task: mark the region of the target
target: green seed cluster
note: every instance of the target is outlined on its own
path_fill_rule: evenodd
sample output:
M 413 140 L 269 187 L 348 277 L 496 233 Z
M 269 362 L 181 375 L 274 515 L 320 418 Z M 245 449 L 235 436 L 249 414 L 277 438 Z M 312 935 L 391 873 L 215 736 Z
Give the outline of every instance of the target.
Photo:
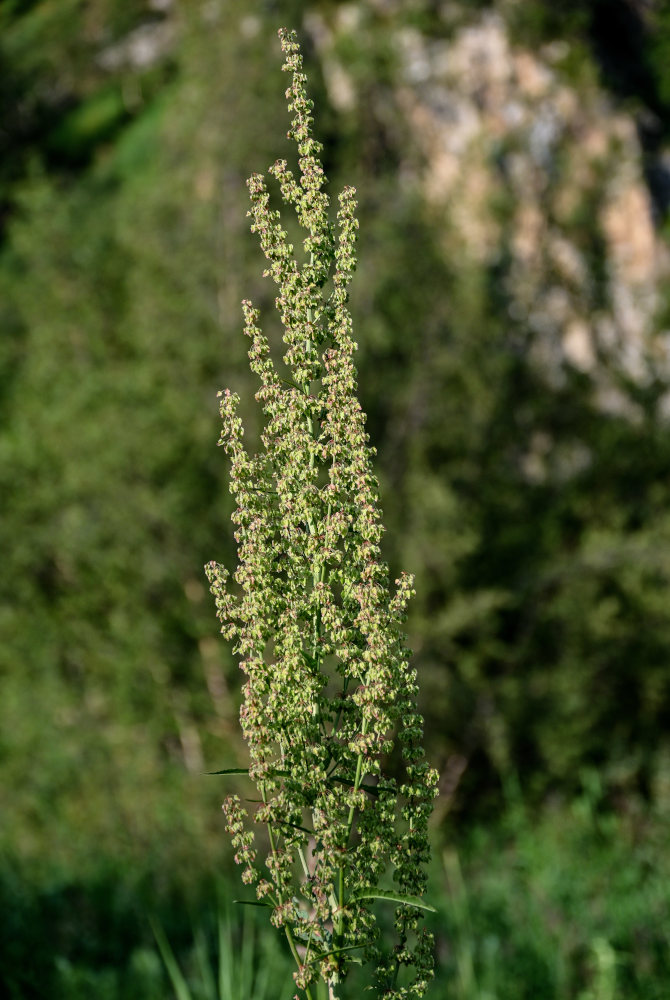
M 288 135 L 297 144 L 299 177 L 281 159 L 270 168 L 285 205 L 293 207 L 305 236 L 296 255 L 261 174 L 249 178 L 252 223 L 278 291 L 275 303 L 283 324 L 284 358 L 274 360 L 251 301 L 242 303 L 251 367 L 261 381 L 257 396 L 265 416 L 261 450 L 253 456 L 245 449 L 235 393 L 219 393 L 223 428 L 220 442 L 230 457 L 238 562 L 232 582 L 225 567 L 210 562 L 207 571 L 225 638 L 232 640 L 246 678 L 240 721 L 250 750 L 250 773 L 261 793 L 253 820 L 268 827 L 270 854 L 261 865 L 247 814 L 236 795 L 224 802 L 227 822 L 244 882 L 255 884 L 258 900 L 270 906 L 272 923 L 285 929 L 298 965 L 296 984 L 310 998 L 310 983 L 321 974 L 333 998 L 350 962 L 360 955 L 375 962 L 379 995 L 388 998 L 421 997 L 432 974 L 431 937 L 419 928 L 420 908 L 401 900 L 394 919 L 400 942 L 390 954 L 381 950 L 370 898 L 382 883 L 398 897 L 420 897 L 425 889 L 424 865 L 428 858 L 427 825 L 438 776 L 425 760 L 421 746 L 423 721 L 416 708 L 417 683 L 402 629 L 413 578 L 402 574 L 391 591 L 380 548 L 383 527 L 364 414 L 358 400 L 347 289 L 356 265 L 355 189 L 347 186 L 340 195 L 336 226 L 331 222 L 319 144 L 312 135 L 312 103 L 306 95 L 301 53 L 294 33 L 281 30 L 280 37 L 291 82 L 286 94 L 294 118 Z M 397 740 L 402 752 L 392 778 L 381 771 Z M 400 966 L 415 967 L 412 984 L 401 986 Z

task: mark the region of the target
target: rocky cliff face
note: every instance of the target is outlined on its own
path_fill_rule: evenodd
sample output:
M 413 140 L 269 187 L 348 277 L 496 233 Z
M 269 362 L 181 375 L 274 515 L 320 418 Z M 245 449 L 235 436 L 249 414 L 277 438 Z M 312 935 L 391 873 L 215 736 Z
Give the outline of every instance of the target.
M 466 23 L 450 24 L 449 5 L 443 5 L 444 37 L 427 34 L 394 18 L 393 5 L 369 2 L 339 6 L 331 19 L 311 14 L 307 24 L 321 57 L 331 102 L 345 113 L 357 104 L 356 82 L 340 54 L 343 40 L 370 30 L 370 10 L 386 8 L 387 39 L 398 65 L 391 94 L 394 114 L 402 117 L 411 139 L 406 148 L 404 177 L 419 186 L 429 210 L 444 226 L 444 252 L 470 266 L 500 269 L 511 320 L 531 332 L 530 350 L 552 378 L 559 379 L 563 363 L 593 375 L 602 406 L 618 410 L 626 405 L 606 371 L 612 362 L 634 380 L 645 380 L 649 355 L 664 356 L 666 338 L 657 329 L 662 287 L 670 268 L 667 246 L 657 232 L 635 122 L 601 88 L 586 56 L 581 64 L 566 42 L 554 42 L 533 53 L 514 44 L 502 13 L 487 9 Z

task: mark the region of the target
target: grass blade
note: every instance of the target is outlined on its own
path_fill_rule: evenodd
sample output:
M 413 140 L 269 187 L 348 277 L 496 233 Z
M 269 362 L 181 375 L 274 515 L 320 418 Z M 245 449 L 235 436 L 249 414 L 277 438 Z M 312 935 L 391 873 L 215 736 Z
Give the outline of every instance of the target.
M 165 934 L 161 926 L 156 921 L 150 920 L 153 932 L 170 980 L 174 990 L 177 1000 L 192 1000 L 191 991 L 181 972 L 173 951 Z

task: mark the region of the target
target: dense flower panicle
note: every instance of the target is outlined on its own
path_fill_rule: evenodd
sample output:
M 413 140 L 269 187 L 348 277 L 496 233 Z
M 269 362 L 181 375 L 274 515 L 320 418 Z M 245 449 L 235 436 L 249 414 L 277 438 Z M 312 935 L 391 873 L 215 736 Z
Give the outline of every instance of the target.
M 428 857 L 427 826 L 438 775 L 424 759 L 421 746 L 423 722 L 416 708 L 417 683 L 402 629 L 413 582 L 403 574 L 391 589 L 380 549 L 383 527 L 364 414 L 358 400 L 351 318 L 347 306 L 348 286 L 356 266 L 357 219 L 354 188 L 346 187 L 339 196 L 336 225 L 331 224 L 319 144 L 311 134 L 312 104 L 306 94 L 302 60 L 295 33 L 279 32 L 291 83 L 286 92 L 293 118 L 288 135 L 297 144 L 299 177 L 280 159 L 270 169 L 286 206 L 292 206 L 305 233 L 300 254 L 289 242 L 278 211 L 272 210 L 265 178 L 255 173 L 249 180 L 251 230 L 258 235 L 269 275 L 279 287 L 275 303 L 283 326 L 284 354 L 277 360 L 259 326 L 259 311 L 245 299 L 243 310 L 250 366 L 261 382 L 256 396 L 265 416 L 260 452 L 252 456 L 244 446 L 237 394 L 220 392 L 221 443 L 230 459 L 238 564 L 233 575 L 215 562 L 206 567 L 224 636 L 232 641 L 246 679 L 240 719 L 250 756 L 250 776 L 257 782 L 262 800 L 253 819 L 268 827 L 271 849 L 261 878 L 252 833 L 245 829 L 246 813 L 235 795 L 225 801 L 227 825 L 245 881 L 257 883 L 258 899 L 272 906 L 272 921 L 304 948 L 295 983 L 309 995 L 309 983 L 319 968 L 333 995 L 357 948 L 377 962 L 379 994 L 388 998 L 421 997 L 433 969 L 429 937 L 419 930 L 420 908 L 407 901 L 396 909 L 397 948 L 384 959 L 379 950 L 369 893 L 394 879 L 397 893 L 416 898 L 425 890 L 424 865 Z M 403 763 L 397 780 L 383 774 L 383 766 L 397 739 Z M 400 965 L 416 968 L 411 985 L 398 986 Z

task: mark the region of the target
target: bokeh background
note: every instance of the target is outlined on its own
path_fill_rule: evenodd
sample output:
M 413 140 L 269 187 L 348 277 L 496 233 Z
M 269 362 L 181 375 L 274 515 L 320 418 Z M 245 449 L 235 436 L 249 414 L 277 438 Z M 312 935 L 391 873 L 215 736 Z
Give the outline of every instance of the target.
M 238 732 L 239 672 L 217 625 L 201 566 L 233 559 L 226 458 L 219 449 L 216 391 L 229 384 L 242 394 L 245 419 L 257 427 L 239 304 L 247 295 L 264 307 L 268 331 L 276 330 L 260 252 L 248 229 L 245 177 L 290 153 L 277 29 L 283 23 L 300 32 L 331 189 L 354 182 L 360 195 L 360 266 L 351 292 L 362 396 L 378 458 L 390 568 L 415 572 L 418 592 L 408 625 L 421 681 L 429 755 L 443 775 L 433 826 L 438 977 L 433 996 L 461 1000 L 662 1000 L 670 983 L 670 207 L 670 5 L 664 0 L 311 0 L 4 0 L 0 5 L 0 813 L 0 981 L 11 998 L 147 1000 L 173 996 L 150 920 L 166 932 L 194 997 L 227 999 L 203 971 L 222 953 L 212 929 L 219 912 L 230 932 L 228 959 L 247 943 L 246 964 L 276 971 L 254 1000 L 276 997 L 283 959 L 256 925 L 241 929 L 227 902 L 238 894 L 219 805 L 228 786 L 204 772 L 245 763 Z

